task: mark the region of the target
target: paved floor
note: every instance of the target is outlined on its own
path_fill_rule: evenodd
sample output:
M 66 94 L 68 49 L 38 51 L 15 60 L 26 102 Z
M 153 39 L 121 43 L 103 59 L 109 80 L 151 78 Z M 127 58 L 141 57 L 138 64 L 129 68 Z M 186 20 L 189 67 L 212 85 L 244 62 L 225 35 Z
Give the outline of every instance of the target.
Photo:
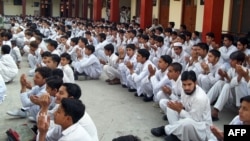
M 152 106 L 153 102 L 146 103 L 142 101 L 142 98 L 135 97 L 133 93 L 130 93 L 119 85 L 112 86 L 105 83 L 106 76 L 102 75 L 100 80 L 77 81 L 76 83 L 80 85 L 82 89 L 83 94 L 81 98 L 86 105 L 87 110 L 96 124 L 98 131 L 100 141 L 110 141 L 114 138 L 123 135 L 131 134 L 136 135 L 142 139 L 142 141 L 161 141 L 163 138 L 157 138 L 150 134 L 150 129 L 153 127 L 157 127 L 168 123 L 162 120 L 162 115 L 159 108 L 155 108 Z M 28 71 L 27 59 L 24 57 L 19 74 L 16 78 L 13 83 L 7 85 L 8 89 L 6 100 L 0 105 L 0 141 L 6 140 L 6 136 L 5 131 L 9 128 L 17 126 L 24 123 L 33 124 L 26 119 L 16 119 L 11 117 L 6 114 L 6 111 L 15 109 L 20 108 L 21 104 L 19 96 L 20 87 L 19 82 L 19 76 L 23 73 L 27 73 Z M 231 112 L 231 109 L 227 108 L 220 114 L 221 119 L 213 123 L 223 129 L 223 125 L 228 123 L 233 117 L 237 112 Z

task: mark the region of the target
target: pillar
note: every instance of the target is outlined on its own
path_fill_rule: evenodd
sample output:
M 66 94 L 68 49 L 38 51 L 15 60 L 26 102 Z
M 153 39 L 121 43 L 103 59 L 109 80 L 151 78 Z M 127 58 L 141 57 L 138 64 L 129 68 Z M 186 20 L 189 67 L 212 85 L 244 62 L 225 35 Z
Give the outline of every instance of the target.
M 120 13 L 119 4 L 119 0 L 110 0 L 110 21 L 113 22 L 119 22 L 120 18 Z
M 74 6 L 75 8 L 75 17 L 77 17 L 78 19 L 79 15 L 79 0 L 75 0 Z
M 102 12 L 101 14 L 102 10 L 102 0 L 93 0 L 93 20 L 96 21 L 101 20 L 101 18 Z
M 26 15 L 26 0 L 22 0 L 22 17 L 25 17 Z
M 206 0 L 204 6 L 203 26 L 202 35 L 202 41 L 205 42 L 206 38 L 206 33 L 209 32 L 213 32 L 215 35 L 215 41 L 216 43 L 220 43 L 221 41 L 222 25 L 223 21 L 224 0 Z
M 153 0 L 141 0 L 140 9 L 141 7 L 140 14 L 140 26 L 142 29 L 146 29 L 148 27 L 152 25 L 152 20 L 153 4 Z

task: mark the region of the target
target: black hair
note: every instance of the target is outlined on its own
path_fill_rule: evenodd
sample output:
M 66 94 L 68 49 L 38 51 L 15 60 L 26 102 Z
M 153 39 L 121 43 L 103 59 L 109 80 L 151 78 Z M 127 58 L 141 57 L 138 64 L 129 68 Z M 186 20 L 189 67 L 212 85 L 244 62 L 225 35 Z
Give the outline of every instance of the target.
M 113 44 L 106 44 L 108 45 L 104 46 L 104 50 L 111 51 L 111 54 L 114 53 L 114 48 Z
M 136 48 L 134 44 L 127 44 L 126 48 L 131 48 L 129 49 L 135 50 Z
M 250 95 L 246 96 L 245 96 L 240 99 L 240 103 L 243 103 L 241 102 L 245 101 L 249 103 L 250 103 Z
M 156 30 L 160 31 L 162 33 L 163 32 L 163 28 L 161 27 L 157 27 Z
M 2 45 L 1 50 L 3 54 L 9 54 L 11 50 L 11 47 L 8 45 Z
M 207 35 L 206 36 L 213 38 L 215 38 L 215 36 L 213 32 L 209 32 L 205 34 Z
M 197 79 L 196 76 L 195 72 L 192 70 L 190 71 L 184 71 L 181 76 L 181 81 L 185 81 L 190 80 L 194 82 L 196 82 Z
M 202 49 L 202 50 L 206 50 L 207 53 L 209 50 L 209 46 L 205 43 L 199 43 L 196 45 Z
M 36 48 L 37 49 L 39 44 L 35 41 L 31 41 L 30 43 L 30 47 Z
M 150 55 L 149 51 L 146 49 L 139 49 L 138 52 L 138 54 L 142 55 L 141 56 L 146 58 L 147 61 Z
M 141 141 L 137 136 L 131 135 L 124 135 L 126 136 L 122 136 L 112 139 L 112 141 Z
M 244 56 L 246 56 L 245 53 L 244 53 L 241 51 L 234 51 L 236 52 L 232 52 L 229 57 L 231 60 L 237 60 L 235 61 L 243 63 L 246 57 Z
M 149 36 L 144 34 L 140 36 L 142 37 L 141 38 L 147 41 L 149 40 Z
M 182 65 L 180 63 L 176 62 L 172 63 L 168 66 L 172 66 L 174 71 L 176 72 L 180 72 L 181 74 L 182 70 Z
M 44 57 L 50 57 L 51 56 L 51 52 L 47 51 L 46 51 L 42 53 L 41 55 L 42 59 Z
M 217 49 L 213 49 L 209 51 L 212 55 L 218 58 L 220 58 L 221 54 L 220 51 L 216 50 Z
M 239 42 L 244 46 L 244 45 L 248 45 L 248 39 L 245 37 L 241 37 L 243 38 L 239 38 L 238 41 Z
M 69 98 L 63 98 L 61 102 L 61 106 L 63 110 L 65 113 L 65 115 L 71 116 L 73 124 L 74 123 L 78 122 L 84 115 L 85 113 L 85 106 L 82 102 L 81 100 Z
M 185 41 L 186 39 L 185 35 L 181 34 L 179 34 L 178 37 Z
M 91 35 L 91 32 L 90 31 L 86 31 L 85 34 L 90 35 Z
M 99 33 L 100 38 L 104 40 L 106 40 L 106 34 L 104 33 Z
M 164 43 L 164 38 L 161 36 L 157 36 L 155 39 L 155 41 L 162 43 Z
M 172 62 L 172 58 L 168 55 L 163 55 L 160 57 L 164 62 L 168 63 L 169 66 Z
M 61 85 L 65 87 L 68 94 L 68 97 L 71 97 L 75 99 L 79 99 L 81 97 L 82 93 L 81 92 L 81 88 L 79 87 L 80 86 L 74 83 L 64 83 Z
M 75 37 L 73 38 L 71 38 L 71 43 L 72 41 L 75 45 L 78 44 L 79 38 Z
M 49 39 L 47 42 L 49 42 L 47 43 L 54 47 L 54 49 L 56 49 L 58 45 L 57 41 Z
M 192 32 L 197 36 L 199 36 L 200 33 L 197 31 Z
M 166 32 L 172 33 L 172 29 L 170 28 L 166 28 L 165 31 Z
M 56 75 L 57 76 L 51 76 L 46 79 L 46 85 L 50 87 L 51 89 L 55 89 L 59 90 L 60 86 L 64 83 L 63 82 L 62 78 Z
M 60 57 L 56 54 L 51 54 L 51 56 L 50 56 L 52 60 L 52 61 L 57 63 L 57 66 L 60 62 Z
M 88 45 L 88 40 L 87 39 L 83 37 L 79 37 L 79 40 L 77 41 L 81 41 L 86 45 Z
M 16 42 L 17 44 L 16 40 L 11 40 L 11 44 L 12 46 L 16 46 L 17 45 Z
M 169 24 L 170 24 L 173 29 L 175 25 L 175 22 L 169 22 Z
M 233 42 L 234 40 L 234 39 L 233 35 L 229 34 L 225 34 L 223 37 L 228 39 L 229 41 Z
M 67 52 L 65 52 L 61 54 L 60 57 L 61 58 L 67 58 L 65 59 L 69 60 L 69 64 L 71 64 L 72 60 L 71 59 L 70 53 L 69 55 Z
M 93 54 L 95 51 L 95 47 L 92 45 L 88 45 L 84 48 L 90 50 Z
M 64 35 L 59 38 L 69 39 L 68 38 L 68 36 L 66 35 Z
M 64 76 L 63 70 L 62 72 L 62 69 L 56 68 L 57 69 L 53 69 L 52 72 L 52 76 L 57 76 L 61 78 L 62 80 Z
M 36 68 L 35 72 L 37 72 L 45 79 L 51 76 L 52 74 L 52 70 L 50 68 L 46 67 L 40 67 Z
M 191 39 L 192 33 L 188 31 L 185 31 L 184 35 L 185 33 L 185 37 L 186 36 L 190 37 Z

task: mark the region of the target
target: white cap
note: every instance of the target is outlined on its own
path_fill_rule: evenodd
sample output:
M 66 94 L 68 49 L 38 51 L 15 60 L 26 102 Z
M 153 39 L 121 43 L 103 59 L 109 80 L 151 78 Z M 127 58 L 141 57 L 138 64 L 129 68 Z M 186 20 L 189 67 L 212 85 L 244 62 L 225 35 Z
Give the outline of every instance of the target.
M 20 27 L 23 31 L 24 29 L 24 27 L 23 26 L 19 26 L 19 29 Z
M 173 44 L 174 48 L 175 46 L 178 47 L 182 47 L 183 44 L 179 42 L 177 42 Z

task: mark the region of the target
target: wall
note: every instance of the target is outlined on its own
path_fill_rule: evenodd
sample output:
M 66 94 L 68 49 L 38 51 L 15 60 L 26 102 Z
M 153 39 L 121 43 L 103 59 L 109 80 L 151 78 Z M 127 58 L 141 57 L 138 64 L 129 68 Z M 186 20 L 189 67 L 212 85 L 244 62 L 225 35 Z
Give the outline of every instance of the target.
M 229 29 L 229 24 L 230 20 L 229 22 L 230 14 L 230 8 L 231 0 L 224 0 L 224 9 L 223 18 L 222 31 L 228 31 Z
M 131 0 L 131 7 L 130 5 L 131 9 L 131 20 L 132 18 L 132 17 L 136 15 L 136 6 L 137 8 L 136 4 L 136 0 Z
M 153 6 L 153 9 L 152 18 L 158 18 L 159 20 L 159 16 L 160 4 L 160 0 L 157 0 L 156 2 L 156 6 Z
M 197 5 L 196 18 L 196 25 L 195 30 L 201 32 L 203 27 L 203 23 L 204 11 L 204 5 L 200 5 L 198 1 Z
M 4 14 L 7 15 L 18 15 L 22 14 L 22 6 L 20 5 L 16 6 L 16 4 L 15 6 L 13 0 L 3 0 L 4 6 Z
M 181 24 L 182 12 L 182 6 L 183 0 L 178 1 L 170 0 L 170 4 L 169 17 L 169 21 L 171 21 L 175 22 L 175 28 L 179 28 L 180 24 Z
M 52 3 L 53 6 L 52 11 L 52 17 L 59 17 L 60 15 L 60 0 L 52 0 L 53 5 Z

